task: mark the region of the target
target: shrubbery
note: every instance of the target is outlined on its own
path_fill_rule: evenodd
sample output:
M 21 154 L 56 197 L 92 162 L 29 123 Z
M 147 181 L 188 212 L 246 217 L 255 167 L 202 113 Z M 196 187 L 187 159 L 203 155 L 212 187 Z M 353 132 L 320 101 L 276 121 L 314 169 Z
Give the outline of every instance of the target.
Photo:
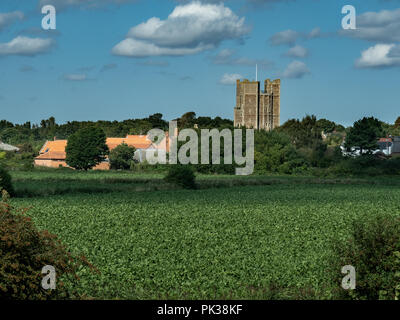
M 128 146 L 125 142 L 111 151 L 109 155 L 110 165 L 111 169 L 115 169 L 126 170 L 130 169 L 132 165 L 134 162 L 133 158 L 135 154 L 136 149 L 133 147 Z
M 74 285 L 78 280 L 76 273 L 79 267 L 83 265 L 92 267 L 83 256 L 78 258 L 69 253 L 56 236 L 46 231 L 37 231 L 31 219 L 25 216 L 24 212 L 20 212 L 7 203 L 8 195 L 3 191 L 3 198 L 0 204 L 0 299 L 37 300 L 69 298 L 75 298 L 79 297 L 74 290 Z M 42 268 L 47 265 L 52 265 L 56 270 L 56 290 L 44 290 L 41 286 L 41 282 L 44 276 L 41 273 Z M 68 289 L 63 281 L 68 280 Z
M 352 238 L 345 244 L 337 244 L 335 247 L 336 254 L 333 263 L 335 274 L 340 274 L 341 267 L 347 265 L 351 265 L 355 267 L 356 271 L 356 290 L 341 290 L 339 294 L 339 298 L 366 300 L 388 299 L 392 300 L 400 298 L 400 218 L 386 216 L 372 219 L 354 224 Z M 335 283 L 340 283 L 340 279 L 335 279 Z
M 195 175 L 192 168 L 190 166 L 186 165 L 171 165 L 167 174 L 164 179 L 166 182 L 171 183 L 177 185 L 186 189 L 194 189 L 196 188 L 195 179 Z
M 2 189 L 6 190 L 9 194 L 13 195 L 14 194 L 14 190 L 12 184 L 12 179 L 11 177 L 6 170 L 1 167 L 0 168 L 0 193 Z

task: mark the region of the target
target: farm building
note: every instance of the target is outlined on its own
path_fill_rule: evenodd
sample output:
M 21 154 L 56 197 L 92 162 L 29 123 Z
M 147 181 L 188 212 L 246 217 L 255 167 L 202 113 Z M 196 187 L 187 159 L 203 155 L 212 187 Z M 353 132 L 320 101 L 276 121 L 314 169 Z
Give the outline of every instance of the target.
M 6 144 L 0 141 L 0 151 L 19 151 L 19 148 L 8 144 Z
M 382 153 L 388 156 L 396 154 L 400 154 L 400 137 L 395 137 L 389 136 L 391 137 L 384 138 L 380 138 L 377 142 L 377 144 L 378 148 L 374 151 L 373 150 L 373 154 Z M 353 155 L 357 156 L 361 154 L 359 150 L 356 151 L 354 147 L 349 153 L 345 148 L 343 143 L 341 146 L 342 154 L 347 155 Z
M 400 137 L 394 137 L 393 140 L 393 144 L 392 153 L 395 154 L 400 154 Z
M 106 143 L 110 151 L 123 143 L 136 148 L 135 158 L 142 163 L 146 158 L 147 151 L 169 152 L 170 139 L 167 132 L 164 138 L 158 143 L 154 143 L 145 135 L 128 135 L 124 138 L 107 138 Z M 46 141 L 35 160 L 35 166 L 39 166 L 56 168 L 60 167 L 68 167 L 66 160 L 66 152 L 67 140 L 58 140 L 54 139 L 54 141 Z M 110 170 L 110 165 L 107 158 L 105 161 L 97 165 L 94 169 L 97 170 Z

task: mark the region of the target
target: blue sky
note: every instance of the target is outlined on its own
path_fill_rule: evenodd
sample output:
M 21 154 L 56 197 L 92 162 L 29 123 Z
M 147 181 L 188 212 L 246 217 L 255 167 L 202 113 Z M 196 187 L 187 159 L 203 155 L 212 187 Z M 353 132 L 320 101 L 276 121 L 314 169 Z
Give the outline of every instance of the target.
M 281 78 L 281 122 L 311 114 L 347 125 L 364 116 L 374 116 L 391 123 L 400 115 L 400 0 L 301 0 L 210 0 L 201 2 L 160 0 L 0 0 L 0 118 L 19 123 L 27 121 L 36 122 L 53 115 L 58 122 L 77 120 L 119 120 L 144 117 L 160 111 L 166 119 L 173 119 L 188 111 L 193 111 L 202 116 L 219 116 L 233 119 L 233 109 L 235 102 L 235 77 L 255 79 L 255 64 L 259 64 L 259 80 Z M 42 14 L 40 8 L 46 4 L 53 4 L 57 11 L 57 27 L 55 31 L 41 29 Z M 352 4 L 357 9 L 357 30 L 341 30 L 342 6 Z

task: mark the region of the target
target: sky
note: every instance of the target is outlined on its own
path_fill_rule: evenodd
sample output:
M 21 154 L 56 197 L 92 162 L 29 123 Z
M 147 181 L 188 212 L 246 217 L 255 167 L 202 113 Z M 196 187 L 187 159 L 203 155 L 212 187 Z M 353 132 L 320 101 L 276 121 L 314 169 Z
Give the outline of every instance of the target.
M 367 115 L 392 124 L 400 114 L 400 0 L 210 0 L 196 1 L 174 0 L 0 0 L 0 118 L 17 123 L 31 122 L 38 123 L 43 119 L 54 116 L 57 122 L 96 120 L 120 120 L 145 117 L 155 113 L 162 113 L 167 120 L 175 119 L 187 111 L 194 111 L 199 116 L 217 116 L 233 119 L 233 109 L 235 105 L 235 82 L 237 78 L 255 80 L 258 64 L 258 80 L 281 78 L 281 122 L 311 114 L 337 122 L 347 126 Z M 344 30 L 342 26 L 342 7 L 350 4 L 356 9 L 356 30 Z M 56 10 L 56 30 L 42 29 L 42 7 L 51 4 Z

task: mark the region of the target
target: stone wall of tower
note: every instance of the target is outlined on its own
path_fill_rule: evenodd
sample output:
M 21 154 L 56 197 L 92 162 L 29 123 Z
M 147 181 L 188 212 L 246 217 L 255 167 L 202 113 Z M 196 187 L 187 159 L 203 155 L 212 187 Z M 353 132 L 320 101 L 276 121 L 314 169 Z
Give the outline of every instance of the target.
M 259 113 L 259 82 L 251 82 L 247 80 L 242 81 L 241 83 L 238 79 L 237 86 L 237 91 L 235 112 L 234 125 L 237 126 L 241 126 L 249 128 L 258 128 Z
M 236 105 L 234 109 L 234 126 L 237 127 L 244 126 L 243 115 L 242 93 L 242 88 L 240 80 L 237 80 L 236 85 Z
M 270 79 L 267 79 L 264 84 L 265 90 L 268 94 L 272 96 L 272 104 L 271 102 L 272 108 L 272 119 L 269 120 L 272 124 L 272 129 L 280 126 L 280 85 L 281 87 L 280 79 L 275 80 L 271 81 Z
M 271 81 L 267 79 L 264 84 L 264 93 L 260 89 L 260 82 L 256 81 L 252 82 L 247 80 L 241 81 L 237 79 L 236 92 L 236 105 L 234 109 L 234 124 L 236 128 L 240 126 L 244 127 L 257 129 L 270 130 L 280 125 L 280 80 Z

